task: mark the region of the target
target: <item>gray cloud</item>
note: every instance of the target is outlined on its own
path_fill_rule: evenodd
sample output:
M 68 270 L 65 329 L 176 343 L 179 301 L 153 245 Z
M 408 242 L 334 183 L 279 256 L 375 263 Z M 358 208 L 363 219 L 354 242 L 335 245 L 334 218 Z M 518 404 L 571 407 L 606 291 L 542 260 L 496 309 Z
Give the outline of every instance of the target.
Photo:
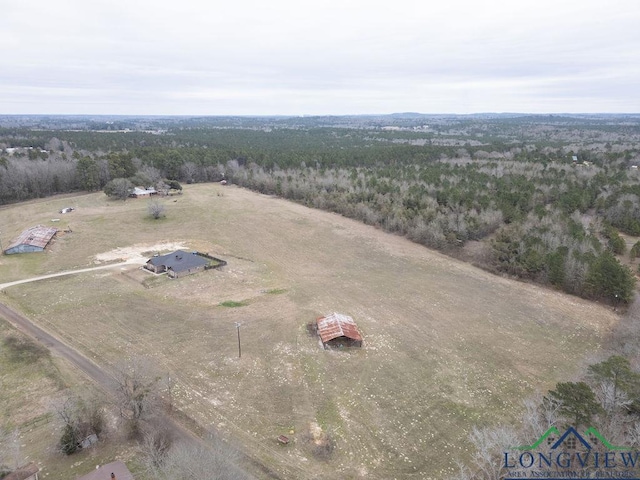
M 253 114 L 378 113 L 410 110 L 428 112 L 516 111 L 538 112 L 601 111 L 640 112 L 640 101 L 632 86 L 640 84 L 638 61 L 640 6 L 635 0 L 613 0 L 609 2 L 532 0 L 478 2 L 455 0 L 436 3 L 420 1 L 373 2 L 365 0 L 308 2 L 242 0 L 229 4 L 188 0 L 181 2 L 133 0 L 127 2 L 33 1 L 8 4 L 0 21 L 0 49 L 5 67 L 0 70 L 0 113 Z

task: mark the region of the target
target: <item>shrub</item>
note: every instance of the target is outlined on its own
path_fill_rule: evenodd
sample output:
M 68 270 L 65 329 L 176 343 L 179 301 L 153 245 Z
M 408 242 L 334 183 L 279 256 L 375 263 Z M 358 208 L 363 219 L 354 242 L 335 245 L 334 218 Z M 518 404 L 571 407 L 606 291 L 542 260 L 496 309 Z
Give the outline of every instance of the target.
M 67 455 L 71 455 L 78 450 L 78 443 L 79 441 L 76 435 L 76 432 L 73 426 L 67 423 L 64 428 L 63 433 L 60 439 L 60 445 L 61 451 Z
M 37 343 L 29 338 L 15 335 L 9 335 L 4 340 L 4 344 L 8 351 L 11 361 L 18 362 L 33 363 L 41 359 L 46 359 L 50 358 L 50 353 L 47 348 Z
M 241 302 L 236 301 L 228 300 L 230 301 L 225 301 L 220 303 L 220 306 L 231 308 L 246 306 L 248 303 L 244 301 L 239 301 Z

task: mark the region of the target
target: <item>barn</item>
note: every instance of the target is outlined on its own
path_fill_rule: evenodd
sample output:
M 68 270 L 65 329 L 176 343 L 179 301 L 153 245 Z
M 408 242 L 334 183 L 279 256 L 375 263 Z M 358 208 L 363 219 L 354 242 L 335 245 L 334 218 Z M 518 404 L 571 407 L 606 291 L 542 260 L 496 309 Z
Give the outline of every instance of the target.
M 145 268 L 156 273 L 167 273 L 169 277 L 176 278 L 202 271 L 209 264 L 209 260 L 197 254 L 197 252 L 186 252 L 182 250 L 178 250 L 174 252 L 166 255 L 152 257 L 147 261 Z
M 8 255 L 11 254 L 37 252 L 42 252 L 58 231 L 56 228 L 38 225 L 23 231 L 20 236 L 3 252 Z
M 317 327 L 317 332 L 320 337 L 322 343 L 325 348 L 332 346 L 352 346 L 361 347 L 363 340 L 357 326 L 352 317 L 334 312 L 323 317 L 319 317 L 316 321 Z

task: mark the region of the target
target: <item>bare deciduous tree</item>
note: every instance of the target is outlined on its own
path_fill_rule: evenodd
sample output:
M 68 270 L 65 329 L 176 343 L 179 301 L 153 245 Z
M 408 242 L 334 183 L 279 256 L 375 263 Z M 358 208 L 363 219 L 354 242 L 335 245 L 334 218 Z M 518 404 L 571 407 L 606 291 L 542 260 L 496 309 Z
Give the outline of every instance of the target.
M 198 173 L 198 167 L 195 163 L 191 162 L 185 162 L 180 168 L 182 178 L 186 183 L 190 184 L 194 182 Z
M 473 458 L 473 462 L 483 480 L 500 480 L 504 464 L 502 457 L 505 451 L 519 444 L 519 440 L 515 431 L 508 427 L 504 426 L 481 429 L 474 427 L 469 439 L 476 448 Z
M 156 478 L 164 480 L 199 480 L 205 478 L 214 478 L 218 480 L 248 480 L 252 478 L 238 466 L 240 459 L 239 453 L 231 447 L 216 439 L 209 438 L 206 445 L 182 442 L 174 444 L 163 459 L 162 466 L 156 473 Z
M 142 439 L 139 444 L 138 448 L 141 455 L 142 462 L 150 476 L 156 478 L 160 477 L 162 471 L 169 451 L 174 441 L 171 430 L 160 422 L 155 422 L 146 427 Z
M 167 407 L 169 411 L 173 410 L 174 402 L 174 393 L 176 389 L 177 383 L 175 376 L 168 373 L 163 380 L 163 396 L 165 400 Z
M 100 436 L 103 432 L 105 423 L 104 416 L 104 405 L 102 400 L 95 395 L 87 395 L 81 396 L 71 395 L 53 404 L 53 408 L 56 412 L 63 425 L 63 433 L 60 440 L 60 446 L 62 451 L 67 454 L 72 454 L 77 450 L 79 442 L 93 434 Z
M 165 207 L 163 203 L 156 199 L 154 199 L 149 201 L 147 208 L 150 215 L 156 220 L 163 216 L 165 211 Z
M 549 428 L 556 424 L 558 417 L 558 411 L 559 407 L 557 403 L 548 401 L 539 391 L 534 396 L 527 398 L 524 402 L 525 411 L 523 415 L 523 433 L 526 440 L 534 441 L 544 434 Z
M 636 423 L 629 429 L 628 436 L 629 440 L 631 444 L 631 445 L 636 447 L 640 446 L 640 423 Z
M 612 415 L 622 409 L 626 409 L 632 402 L 626 393 L 618 387 L 616 386 L 615 382 L 608 380 L 601 380 L 594 390 L 596 397 L 602 406 L 607 415 Z
M 165 196 L 168 195 L 169 191 L 170 191 L 170 187 L 167 183 L 162 180 L 159 180 L 156 184 L 156 189 L 158 193 Z
M 153 417 L 161 407 L 160 391 L 162 378 L 157 369 L 150 360 L 144 357 L 133 357 L 115 367 L 113 391 L 121 417 L 127 421 L 132 435 L 137 435 L 141 433 L 141 422 Z
M 473 475 L 469 468 L 458 460 L 456 460 L 456 464 L 458 471 L 452 476 L 447 479 L 449 480 L 473 480 Z
M 156 185 L 161 181 L 163 177 L 162 172 L 158 169 L 150 165 L 142 165 L 137 173 L 144 176 L 148 181 L 148 185 Z

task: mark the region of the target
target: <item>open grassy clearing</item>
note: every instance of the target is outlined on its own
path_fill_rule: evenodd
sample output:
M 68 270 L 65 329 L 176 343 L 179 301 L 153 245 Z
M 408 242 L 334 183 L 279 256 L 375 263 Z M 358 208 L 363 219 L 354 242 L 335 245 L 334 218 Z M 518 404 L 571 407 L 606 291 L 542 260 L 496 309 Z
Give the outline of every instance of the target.
M 610 309 L 534 286 L 499 278 L 396 237 L 341 217 L 236 188 L 202 184 L 187 186 L 178 201 L 166 200 L 166 220 L 148 220 L 145 201 L 108 202 L 102 193 L 75 197 L 72 204 L 78 208 L 69 217 L 73 232 L 60 238 L 48 254 L 2 257 L 2 281 L 94 264 L 96 255 L 120 247 L 178 242 L 229 261 L 226 267 L 173 281 L 134 270 L 93 272 L 7 288 L 6 298 L 100 364 L 110 365 L 131 354 L 147 354 L 179 381 L 175 403 L 204 426 L 218 429 L 286 478 L 442 478 L 468 455 L 467 435 L 472 426 L 514 421 L 519 416 L 521 399 L 537 389 L 545 389 L 571 377 L 585 356 L 596 351 L 618 319 Z M 353 315 L 365 338 L 363 350 L 323 351 L 307 333 L 305 324 L 332 310 Z M 70 199 L 20 204 L 20 217 L 5 207 L 0 214 L 0 229 L 17 231 L 43 221 Z M 330 463 L 316 460 L 301 439 L 315 421 L 333 436 L 337 444 Z M 275 437 L 293 431 L 293 445 L 279 446 Z M 235 322 L 241 322 L 242 358 L 238 360 Z M 246 304 L 233 309 L 220 305 L 229 301 Z M 23 260 L 28 268 L 20 274 Z

